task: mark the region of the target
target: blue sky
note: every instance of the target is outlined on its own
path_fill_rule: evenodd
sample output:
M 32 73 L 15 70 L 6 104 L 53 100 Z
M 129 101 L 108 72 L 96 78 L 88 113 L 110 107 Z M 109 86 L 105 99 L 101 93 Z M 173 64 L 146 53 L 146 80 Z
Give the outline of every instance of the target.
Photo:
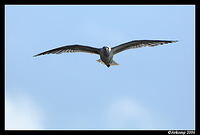
M 100 6 L 96 5 L 72 6 L 62 6 L 14 5 L 5 5 L 5 80 L 6 114 L 5 121 L 6 129 L 162 129 L 166 130 L 171 129 L 195 129 L 195 70 L 195 6 L 191 5 L 164 5 L 150 6 L 146 5 Z M 80 44 L 99 48 L 105 45 L 112 47 L 133 40 L 144 40 L 142 39 L 173 40 L 178 40 L 179 42 L 161 46 L 140 48 L 128 50 L 114 56 L 114 60 L 121 65 L 108 68 L 95 60 L 100 59 L 98 55 L 82 53 L 76 53 L 55 55 L 55 54 L 37 57 L 32 56 L 44 51 L 66 45 Z

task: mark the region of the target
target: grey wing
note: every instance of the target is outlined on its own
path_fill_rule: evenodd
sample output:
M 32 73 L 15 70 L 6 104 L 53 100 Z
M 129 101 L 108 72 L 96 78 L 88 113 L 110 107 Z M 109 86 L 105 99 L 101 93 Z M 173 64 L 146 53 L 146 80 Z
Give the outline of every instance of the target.
M 122 51 L 124 51 L 130 49 L 139 48 L 147 46 L 153 47 L 159 45 L 160 43 L 160 45 L 174 42 L 178 42 L 177 41 L 173 41 L 159 40 L 136 40 L 134 41 L 133 41 L 126 43 L 120 45 L 112 48 L 113 52 L 114 55 Z
M 67 45 L 69 46 L 65 46 L 54 49 L 47 51 L 43 52 L 33 56 L 34 57 L 41 55 L 50 54 L 54 54 L 69 53 L 82 52 L 86 53 L 97 54 L 99 55 L 100 53 L 100 49 L 87 46 L 79 45 Z

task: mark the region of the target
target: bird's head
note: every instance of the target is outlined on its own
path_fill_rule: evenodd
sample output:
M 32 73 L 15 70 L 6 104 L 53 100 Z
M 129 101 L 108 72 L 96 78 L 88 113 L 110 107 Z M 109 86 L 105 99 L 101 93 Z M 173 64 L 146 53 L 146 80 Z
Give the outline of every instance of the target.
M 110 52 L 111 50 L 111 48 L 107 46 L 104 46 L 103 49 L 104 50 L 107 52 Z

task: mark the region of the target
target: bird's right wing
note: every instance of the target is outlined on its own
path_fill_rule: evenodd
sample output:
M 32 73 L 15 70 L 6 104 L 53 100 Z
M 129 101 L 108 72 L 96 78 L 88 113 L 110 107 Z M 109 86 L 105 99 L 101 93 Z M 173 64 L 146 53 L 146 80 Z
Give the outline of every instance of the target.
M 100 49 L 87 46 L 79 45 L 67 45 L 69 46 L 65 46 L 54 49 L 47 51 L 43 52 L 33 56 L 34 57 L 47 54 L 54 54 L 69 53 L 82 52 L 87 53 L 96 54 L 100 55 Z
M 173 41 L 159 40 L 134 40 L 136 41 L 132 41 L 127 43 L 122 44 L 112 48 L 113 52 L 114 55 L 122 51 L 124 51 L 130 49 L 139 48 L 147 46 L 153 47 L 159 45 L 160 43 L 160 45 L 174 42 L 178 42 L 177 41 Z

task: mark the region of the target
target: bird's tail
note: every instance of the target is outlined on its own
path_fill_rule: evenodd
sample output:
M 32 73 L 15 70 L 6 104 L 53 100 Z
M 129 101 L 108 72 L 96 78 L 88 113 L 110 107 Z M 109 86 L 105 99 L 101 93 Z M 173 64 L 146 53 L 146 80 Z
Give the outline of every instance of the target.
M 111 66 L 115 66 L 120 64 L 117 63 L 113 60 L 111 64 L 109 65 Z
M 109 65 L 111 66 L 120 65 L 113 60 L 111 64 Z M 95 60 L 98 62 L 104 65 L 106 65 L 100 58 L 99 60 Z

